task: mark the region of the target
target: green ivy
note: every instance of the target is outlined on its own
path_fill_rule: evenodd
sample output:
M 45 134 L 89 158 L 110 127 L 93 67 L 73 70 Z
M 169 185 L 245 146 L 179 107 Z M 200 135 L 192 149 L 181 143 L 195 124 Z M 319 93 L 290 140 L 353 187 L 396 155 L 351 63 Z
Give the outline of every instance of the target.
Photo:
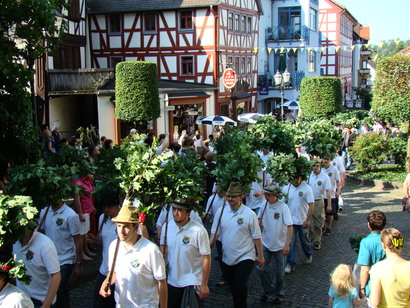
M 300 99 L 300 106 L 303 116 L 308 119 L 328 119 L 337 113 L 342 111 L 342 91 L 340 79 L 335 77 L 304 77 L 301 82 Z
M 150 121 L 159 117 L 160 113 L 159 94 L 158 90 L 157 69 L 156 64 L 151 62 L 129 61 L 117 64 L 116 69 L 116 100 L 115 117 L 121 120 L 132 122 Z

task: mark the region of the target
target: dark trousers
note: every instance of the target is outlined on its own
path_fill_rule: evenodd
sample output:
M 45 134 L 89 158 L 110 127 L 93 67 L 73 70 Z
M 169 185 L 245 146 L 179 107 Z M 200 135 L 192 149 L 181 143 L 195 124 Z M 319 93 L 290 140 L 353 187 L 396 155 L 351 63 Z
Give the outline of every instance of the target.
M 100 289 L 102 284 L 106 278 L 107 277 L 103 275 L 99 272 L 98 272 L 95 283 L 94 293 L 93 300 L 93 308 L 115 308 L 116 303 L 115 302 L 114 296 L 115 288 L 115 284 L 111 285 L 110 290 L 111 290 L 111 294 L 109 297 L 105 298 L 100 295 L 99 294 Z
M 74 268 L 74 264 L 65 264 L 60 266 L 61 281 L 60 282 L 59 288 L 57 292 L 57 300 L 55 304 L 55 308 L 66 308 L 70 303 L 70 299 L 68 287 L 68 283 L 72 272 Z
M 218 257 L 218 262 L 222 273 L 222 277 L 221 277 L 223 281 L 227 281 L 226 277 L 225 270 L 222 259 L 222 242 L 218 240 L 216 242 L 216 246 Z
M 168 308 L 181 308 L 181 305 L 185 289 L 191 287 L 191 286 L 184 287 L 180 288 L 167 284 L 168 290 Z M 201 303 L 197 294 L 196 295 L 197 300 L 199 308 L 200 307 L 202 307 Z
M 41 308 L 43 304 L 42 302 L 36 299 L 32 298 L 31 299 L 33 303 L 34 307 L 35 308 Z M 50 308 L 55 308 L 55 304 L 50 306 L 52 307 Z
M 247 296 L 248 290 L 247 283 L 254 266 L 255 262 L 252 260 L 243 260 L 237 264 L 232 266 L 223 263 L 228 284 L 230 288 L 233 298 L 233 303 L 235 308 L 247 308 Z

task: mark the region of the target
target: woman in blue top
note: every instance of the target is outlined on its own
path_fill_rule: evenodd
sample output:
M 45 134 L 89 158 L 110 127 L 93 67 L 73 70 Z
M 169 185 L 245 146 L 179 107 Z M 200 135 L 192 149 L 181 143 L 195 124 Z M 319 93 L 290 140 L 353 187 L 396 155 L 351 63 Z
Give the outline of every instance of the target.
M 353 306 L 358 307 L 364 304 L 366 298 L 360 299 L 357 291 L 354 285 L 354 281 L 353 274 L 351 269 L 348 265 L 344 264 L 339 264 L 331 274 L 331 286 L 328 293 L 329 297 L 328 306 L 330 308 L 334 307 L 339 308 L 352 308 Z

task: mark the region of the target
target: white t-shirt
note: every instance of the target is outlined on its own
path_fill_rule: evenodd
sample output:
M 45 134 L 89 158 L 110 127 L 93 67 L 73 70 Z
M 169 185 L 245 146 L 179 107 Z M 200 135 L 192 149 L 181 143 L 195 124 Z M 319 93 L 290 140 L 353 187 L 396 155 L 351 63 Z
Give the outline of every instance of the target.
M 256 214 L 249 208 L 242 204 L 237 211 L 232 211 L 229 205 L 226 205 L 222 216 L 220 226 L 218 231 L 219 239 L 222 243 L 223 262 L 228 265 L 231 266 L 235 265 L 244 260 L 256 260 L 256 256 L 254 244 L 254 240 L 261 238 L 261 233 Z M 215 234 L 222 208 L 217 211 L 212 227 L 211 232 Z
M 167 233 L 167 241 L 168 253 L 167 257 L 168 265 L 168 283 L 173 286 L 180 288 L 188 286 L 197 286 L 201 285 L 202 277 L 202 256 L 209 255 L 211 253 L 208 234 L 205 228 L 200 224 L 190 219 L 182 228 L 179 228 L 174 221 L 170 221 Z M 167 227 L 162 228 L 161 241 L 161 245 L 164 245 L 165 235 Z
M 47 236 L 52 240 L 56 248 L 60 265 L 70 264 L 74 264 L 76 260 L 76 248 L 73 236 L 80 235 L 80 223 L 79 216 L 69 207 L 64 203 L 58 210 L 54 211 L 51 206 L 44 220 L 42 228 Z M 40 214 L 40 221 L 45 213 L 46 209 L 44 208 Z
M 220 198 L 218 194 L 217 194 L 210 196 L 208 199 L 205 213 L 207 213 L 210 215 L 215 216 L 216 213 L 218 209 L 222 207 L 224 202 L 224 197 Z M 211 205 L 212 202 L 212 207 Z
M 115 267 L 116 278 L 115 289 L 115 295 L 116 307 L 149 307 L 156 308 L 159 304 L 159 296 L 158 281 L 166 278 L 165 264 L 161 253 L 159 249 L 155 244 L 144 238 L 142 236 L 130 250 L 126 251 L 123 242 L 120 242 Z M 111 243 L 109 250 L 109 266 L 111 267 L 117 240 Z
M 17 287 L 29 295 L 29 296 L 42 302 L 45 300 L 48 291 L 51 278 L 51 275 L 60 271 L 60 266 L 58 261 L 57 250 L 52 240 L 45 235 L 36 231 L 34 231 L 28 244 L 22 247 L 20 242 L 18 240 L 13 246 L 13 251 L 16 255 L 16 260 L 22 260 L 25 264 L 27 274 L 31 276 L 31 281 L 29 285 L 23 285 L 17 278 Z M 53 304 L 55 303 L 56 297 L 54 297 Z
M 263 193 L 257 197 L 254 196 L 255 193 L 261 191 L 262 191 L 262 187 L 261 183 L 257 182 L 253 182 L 248 196 L 246 196 L 246 206 L 250 208 L 251 209 L 256 209 L 262 207 L 265 202 L 265 198 Z
M 332 161 L 331 164 L 333 166 L 339 171 L 339 174 L 346 172 L 346 171 L 343 158 L 339 156 L 335 156 Z
M 9 283 L 8 282 L 0 292 L 0 307 L 9 308 L 33 308 L 34 306 L 29 296 L 25 293 L 15 286 Z
M 313 193 L 314 199 L 317 200 L 327 198 L 326 193 L 327 190 L 331 190 L 332 188 L 330 180 L 327 174 L 323 172 L 321 172 L 317 175 L 312 172 L 309 176 L 308 180 L 308 184 L 311 188 Z
M 109 268 L 108 261 L 109 257 L 108 254 L 110 245 L 113 241 L 117 239 L 118 235 L 116 229 L 116 223 L 111 220 L 111 217 L 108 216 L 102 227 L 100 235 L 102 239 L 102 262 L 100 267 L 99 270 L 102 275 L 107 276 L 109 272 Z M 103 221 L 105 215 L 103 213 L 99 218 L 99 229 Z
M 262 152 L 264 151 L 257 151 L 257 153 L 262 160 L 264 165 L 266 165 L 267 161 L 269 158 L 269 157 L 273 155 L 273 153 L 272 152 L 268 152 L 266 155 Z
M 338 182 L 340 182 L 340 175 L 337 169 L 331 165 L 330 164 L 328 168 L 324 167 L 322 168 L 322 172 L 325 172 L 329 177 L 331 184 L 332 188 L 331 197 L 334 198 L 336 197 L 337 183 Z
M 267 203 L 266 208 L 262 207 L 259 212 L 259 219 L 263 214 L 262 223 L 262 244 L 269 250 L 273 252 L 279 251 L 283 249 L 285 245 L 288 232 L 288 226 L 291 226 L 293 224 L 288 206 L 284 202 L 280 200 L 273 204 Z
M 314 199 L 313 194 L 311 187 L 302 181 L 298 188 L 291 184 L 285 186 L 282 191 L 288 194 L 288 198 L 287 202 L 286 202 L 289 208 L 291 215 L 292 221 L 294 225 L 302 225 L 307 218 L 309 207 L 309 203 L 314 203 Z
M 167 211 L 167 205 L 165 205 L 162 209 L 156 223 L 157 226 L 162 227 L 163 225 L 166 221 L 166 217 L 168 216 L 168 221 L 174 220 L 172 213 L 172 209 L 170 206 L 170 211 Z M 191 210 L 189 218 L 202 224 L 202 221 L 197 212 Z

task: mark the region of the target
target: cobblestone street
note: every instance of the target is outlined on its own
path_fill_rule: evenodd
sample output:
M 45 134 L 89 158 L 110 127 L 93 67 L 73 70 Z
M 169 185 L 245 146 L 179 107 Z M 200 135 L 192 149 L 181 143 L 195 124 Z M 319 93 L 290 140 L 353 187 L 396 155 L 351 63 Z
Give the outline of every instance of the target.
M 343 191 L 344 211 L 339 214 L 339 220 L 334 223 L 331 236 L 324 236 L 322 250 L 314 251 L 312 264 L 304 266 L 301 250 L 298 254 L 299 258 L 296 267 L 296 271 L 286 276 L 285 281 L 285 302 L 280 306 L 291 307 L 327 307 L 329 280 L 329 274 L 339 263 L 345 263 L 353 266 L 356 260 L 357 254 L 350 248 L 349 237 L 369 234 L 366 217 L 369 211 L 376 209 L 384 212 L 387 217 L 387 227 L 395 227 L 403 233 L 405 239 L 410 239 L 410 214 L 401 212 L 401 201 L 402 195 L 401 190 L 386 189 L 349 184 Z M 71 293 L 72 308 L 92 307 L 92 294 L 94 287 L 94 280 L 93 275 L 98 267 L 98 260 L 85 264 L 88 275 L 80 282 L 73 282 Z M 209 286 L 211 294 L 204 302 L 204 307 L 232 307 L 232 300 L 228 287 L 217 287 L 216 282 L 220 280 L 220 273 L 217 261 L 213 260 Z M 267 307 L 272 305 L 259 302 L 259 298 L 263 291 L 255 268 L 249 281 L 248 307 Z M 408 241 L 403 250 L 405 259 L 410 259 L 410 245 Z

